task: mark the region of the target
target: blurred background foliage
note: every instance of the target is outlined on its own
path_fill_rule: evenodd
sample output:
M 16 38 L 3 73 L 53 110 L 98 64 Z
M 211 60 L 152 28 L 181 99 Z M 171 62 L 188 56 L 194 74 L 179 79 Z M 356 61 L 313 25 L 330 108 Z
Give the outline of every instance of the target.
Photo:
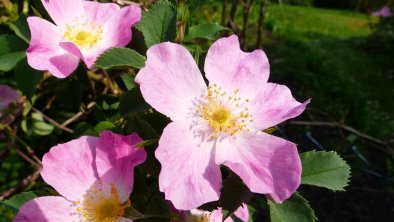
M 202 68 L 206 52 L 213 40 L 222 35 L 237 34 L 241 37 L 242 47 L 247 51 L 262 47 L 269 58 L 271 66 L 271 82 L 288 85 L 297 100 L 302 101 L 312 97 L 312 103 L 301 117 L 278 126 L 274 133 L 298 144 L 300 152 L 312 150 L 335 150 L 352 166 L 352 178 L 346 192 L 333 192 L 303 185 L 300 191 L 309 201 L 320 221 L 391 221 L 394 217 L 394 55 L 394 18 L 371 17 L 370 13 L 386 5 L 393 6 L 391 0 L 279 0 L 275 1 L 261 0 L 189 0 L 190 8 L 185 7 L 185 2 L 172 0 L 178 7 L 176 41 L 187 46 Z M 156 113 L 139 112 L 148 110 L 133 82 L 135 69 L 105 71 L 96 69 L 87 72 L 82 66 L 70 78 L 59 80 L 32 70 L 27 66 L 24 52 L 28 44 L 29 34 L 25 16 L 39 15 L 49 19 L 39 0 L 0 0 L 0 84 L 7 84 L 22 91 L 25 96 L 0 117 L 0 201 L 23 191 L 55 192 L 40 180 L 38 172 L 42 155 L 56 144 L 65 142 L 83 135 L 96 135 L 105 128 L 121 133 L 137 132 L 146 140 L 158 139 L 168 119 Z M 255 210 L 254 221 L 266 221 L 268 215 L 265 199 L 256 197 L 252 200 Z M 159 167 L 152 154 L 155 146 L 149 146 L 150 157 L 142 169 L 153 177 L 157 176 Z M 218 30 L 213 35 L 195 36 L 196 24 L 203 22 L 215 22 L 216 26 L 203 27 Z M 141 33 L 135 29 L 132 42 L 129 46 L 143 54 L 146 50 Z M 157 185 L 153 180 L 145 184 L 136 184 L 136 196 L 154 191 Z M 14 213 L 0 206 L 0 221 L 9 221 Z M 143 9 L 149 8 L 155 1 L 138 1 Z M 146 195 L 146 202 L 155 200 L 153 196 Z M 6 56 L 12 52 L 12 59 Z M 123 3 L 129 1 L 113 1 Z

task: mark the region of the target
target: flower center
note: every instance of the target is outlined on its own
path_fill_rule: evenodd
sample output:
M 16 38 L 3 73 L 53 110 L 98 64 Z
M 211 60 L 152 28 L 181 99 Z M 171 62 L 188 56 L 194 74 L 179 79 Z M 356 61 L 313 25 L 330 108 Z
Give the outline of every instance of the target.
M 231 115 L 230 111 L 225 108 L 221 107 L 217 109 L 219 110 L 214 111 L 211 117 L 212 122 L 214 122 L 214 124 L 219 124 L 219 125 L 223 124 L 231 119 Z
M 81 21 L 78 19 L 74 19 L 70 24 L 66 24 L 66 30 L 63 37 L 65 40 L 70 41 L 77 45 L 78 47 L 86 49 L 95 46 L 102 38 L 102 27 L 91 22 Z
M 185 222 L 210 222 L 211 212 L 196 209 L 192 209 L 189 216 L 185 217 Z
M 248 126 L 250 122 L 253 122 L 252 115 L 248 112 L 249 108 L 248 107 L 249 99 L 242 99 L 238 94 L 239 90 L 235 90 L 234 92 L 228 94 L 215 84 L 213 86 L 209 86 L 207 94 L 203 101 L 197 106 L 197 114 L 207 121 L 208 125 L 210 126 L 213 131 L 211 138 L 215 138 L 219 134 L 224 134 L 232 136 L 241 131 L 245 129 L 249 131 Z
M 85 222 L 114 222 L 118 220 L 118 218 L 123 216 L 125 210 L 130 204 L 129 199 L 125 204 L 120 203 L 117 190 L 114 184 L 110 184 L 110 189 L 104 189 L 101 182 L 98 186 L 92 188 L 84 195 L 84 199 L 82 203 L 78 201 L 75 203 L 80 206 L 76 209 L 83 217 Z

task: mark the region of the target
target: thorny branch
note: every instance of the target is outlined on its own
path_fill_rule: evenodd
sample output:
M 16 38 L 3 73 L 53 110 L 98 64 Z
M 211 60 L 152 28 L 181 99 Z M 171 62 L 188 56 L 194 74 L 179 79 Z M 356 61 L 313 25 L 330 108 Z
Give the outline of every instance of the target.
M 309 126 L 322 127 L 328 127 L 339 128 L 343 130 L 354 134 L 364 139 L 372 142 L 385 148 L 385 151 L 393 155 L 394 155 L 394 149 L 390 147 L 388 143 L 386 142 L 359 131 L 353 128 L 342 123 L 336 122 L 323 122 L 315 121 L 317 122 L 303 121 L 291 121 L 290 124 L 295 125 Z

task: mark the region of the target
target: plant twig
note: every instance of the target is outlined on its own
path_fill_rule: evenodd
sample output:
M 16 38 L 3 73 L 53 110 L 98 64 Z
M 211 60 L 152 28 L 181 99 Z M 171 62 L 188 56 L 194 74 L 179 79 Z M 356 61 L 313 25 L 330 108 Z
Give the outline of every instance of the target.
M 87 106 L 87 110 L 84 112 L 81 111 L 75 114 L 75 115 L 68 119 L 62 124 L 60 124 L 64 127 L 75 121 L 85 114 L 85 113 L 90 111 L 90 109 L 91 109 L 97 104 L 94 102 L 90 102 Z
M 34 172 L 25 178 L 19 183 L 15 186 L 11 188 L 0 194 L 0 201 L 6 199 L 15 194 L 19 192 L 24 190 L 25 188 L 31 184 L 32 184 L 39 178 L 41 169 L 41 167 Z
M 247 33 L 249 17 L 254 0 L 245 0 L 241 3 L 243 3 L 243 25 L 241 33 L 241 38 L 243 49 L 246 49 L 246 33 Z
M 32 109 L 33 111 L 38 113 L 39 114 L 46 120 L 56 127 L 60 129 L 69 133 L 73 133 L 74 131 L 72 129 L 68 128 L 67 127 L 62 125 L 56 121 L 49 117 L 39 110 L 33 107 Z
M 387 147 L 388 147 L 388 144 L 387 143 L 383 141 L 366 134 L 359 131 L 349 126 L 345 125 L 341 123 L 333 122 L 318 122 L 300 121 L 291 121 L 290 124 L 296 125 L 313 126 L 332 127 L 339 128 L 354 134 L 360 137 L 373 142 L 382 146 Z
M 224 26 L 226 22 L 227 8 L 227 0 L 223 0 L 222 8 L 221 23 L 223 26 Z

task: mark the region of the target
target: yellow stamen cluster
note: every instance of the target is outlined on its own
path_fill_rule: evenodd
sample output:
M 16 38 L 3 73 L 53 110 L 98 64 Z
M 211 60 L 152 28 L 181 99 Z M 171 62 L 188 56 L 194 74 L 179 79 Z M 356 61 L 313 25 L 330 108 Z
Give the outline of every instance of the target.
M 197 114 L 207 121 L 209 126 L 213 129 L 213 133 L 211 136 L 212 140 L 217 135 L 221 133 L 232 136 L 241 131 L 245 129 L 248 130 L 248 124 L 253 121 L 252 116 L 248 111 L 247 103 L 249 103 L 249 99 L 243 99 L 238 95 L 239 91 L 238 89 L 229 94 L 223 90 L 215 84 L 213 86 L 209 86 L 207 94 L 204 99 L 202 103 L 197 106 Z
M 114 184 L 110 183 L 110 190 L 104 189 L 102 183 L 100 183 L 96 186 L 91 188 L 83 197 L 83 201 L 76 201 L 75 204 L 78 205 L 77 212 L 81 214 L 84 222 L 114 222 L 124 215 L 125 210 L 130 204 L 129 200 L 123 204 L 120 202 L 117 190 Z
M 70 41 L 77 45 L 78 47 L 86 49 L 95 46 L 102 38 L 102 32 L 103 34 L 102 27 L 99 25 L 94 24 L 96 23 L 84 21 L 84 19 L 79 19 L 77 18 L 68 24 L 66 24 L 66 27 L 65 32 L 63 38 L 68 41 Z

